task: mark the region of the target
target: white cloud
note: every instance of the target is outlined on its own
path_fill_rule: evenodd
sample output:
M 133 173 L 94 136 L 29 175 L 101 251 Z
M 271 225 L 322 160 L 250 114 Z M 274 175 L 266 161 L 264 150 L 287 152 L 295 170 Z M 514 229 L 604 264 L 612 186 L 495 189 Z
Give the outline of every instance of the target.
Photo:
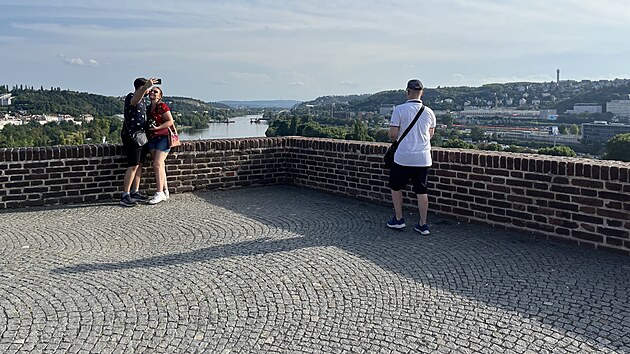
M 428 0 L 412 4 L 399 0 L 328 1 L 250 0 L 215 1 L 179 0 L 176 7 L 168 0 L 156 0 L 148 7 L 142 3 L 117 0 L 102 1 L 86 0 L 79 4 L 74 0 L 1 0 L 0 12 L 0 61 L 16 69 L 2 78 L 14 82 L 28 82 L 34 85 L 55 86 L 75 85 L 67 88 L 87 90 L 98 80 L 100 90 L 118 93 L 121 80 L 129 77 L 158 75 L 167 81 L 169 91 L 176 95 L 217 99 L 250 99 L 238 95 L 255 94 L 271 99 L 278 97 L 308 99 L 310 95 L 365 93 L 398 88 L 411 77 L 419 77 L 430 87 L 450 85 L 475 85 L 489 82 L 520 81 L 546 81 L 554 79 L 556 67 L 560 67 L 568 78 L 621 77 L 626 73 L 630 44 L 630 2 L 623 0 L 531 0 L 526 3 L 513 0 Z M 92 69 L 91 75 L 75 74 L 71 66 L 95 67 L 107 65 L 107 73 Z M 243 83 L 256 84 L 251 91 L 243 91 Z M 66 53 L 65 57 L 55 59 L 53 53 Z
M 71 65 L 75 66 L 88 67 L 98 67 L 101 65 L 100 64 L 97 60 L 93 59 L 83 60 L 83 59 L 79 57 L 80 58 L 69 58 L 64 60 L 65 63 Z

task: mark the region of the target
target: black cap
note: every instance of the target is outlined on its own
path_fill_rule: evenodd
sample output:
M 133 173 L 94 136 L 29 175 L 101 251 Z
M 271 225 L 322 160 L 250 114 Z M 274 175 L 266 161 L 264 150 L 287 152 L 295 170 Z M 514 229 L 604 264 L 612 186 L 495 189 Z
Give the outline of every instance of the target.
M 409 81 L 407 85 L 407 89 L 416 90 L 421 90 L 423 89 L 423 85 L 420 80 L 417 79 L 413 79 Z

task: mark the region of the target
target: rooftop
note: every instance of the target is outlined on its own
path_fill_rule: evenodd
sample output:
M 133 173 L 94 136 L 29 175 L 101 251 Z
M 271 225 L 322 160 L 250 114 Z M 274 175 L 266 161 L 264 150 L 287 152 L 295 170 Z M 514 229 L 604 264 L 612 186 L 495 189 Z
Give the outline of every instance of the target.
M 392 213 L 391 207 L 313 190 L 282 185 L 176 194 L 163 204 L 125 209 L 112 202 L 0 211 L 0 352 L 119 352 L 132 353 L 217 352 L 408 353 L 442 351 L 540 352 L 545 351 L 582 352 L 629 352 L 630 346 L 630 264 L 627 256 L 545 241 L 519 233 L 430 215 L 431 236 L 420 236 L 409 227 L 400 233 L 383 226 Z M 412 210 L 406 210 L 408 225 L 417 222 Z

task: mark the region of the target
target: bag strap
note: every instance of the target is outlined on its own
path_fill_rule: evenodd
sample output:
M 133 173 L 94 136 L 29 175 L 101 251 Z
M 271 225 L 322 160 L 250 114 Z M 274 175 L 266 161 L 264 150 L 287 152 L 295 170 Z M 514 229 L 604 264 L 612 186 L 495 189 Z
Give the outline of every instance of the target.
M 133 136 L 134 133 L 138 131 L 142 131 L 145 129 L 138 129 L 134 131 L 130 131 L 132 130 L 128 127 L 126 118 L 123 117 L 123 124 L 127 130 L 127 134 L 130 136 Z
M 425 109 L 425 105 L 423 104 L 421 108 L 416 115 L 411 123 L 406 129 L 401 136 L 395 143 L 399 144 L 404 138 L 415 124 L 424 110 Z
M 168 128 L 169 131 L 172 132 L 174 131 L 174 134 L 178 135 L 177 130 L 175 126 L 174 121 L 173 120 L 173 124 L 170 126 Z M 171 129 L 172 127 L 172 131 Z
M 131 136 L 134 133 L 139 130 L 144 130 L 144 128 L 142 128 L 132 132 L 128 125 L 127 126 L 127 121 L 126 117 L 123 116 L 123 124 L 126 129 L 127 129 L 127 133 Z M 145 109 L 145 116 L 146 114 L 146 107 Z M 144 97 L 143 98 L 144 100 Z

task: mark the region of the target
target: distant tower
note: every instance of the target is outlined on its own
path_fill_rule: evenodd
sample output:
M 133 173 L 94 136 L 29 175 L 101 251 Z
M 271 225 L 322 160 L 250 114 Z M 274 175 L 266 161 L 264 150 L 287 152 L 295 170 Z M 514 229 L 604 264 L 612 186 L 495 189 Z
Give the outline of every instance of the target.
M 560 77 L 560 69 L 557 69 L 557 85 L 559 85 Z

